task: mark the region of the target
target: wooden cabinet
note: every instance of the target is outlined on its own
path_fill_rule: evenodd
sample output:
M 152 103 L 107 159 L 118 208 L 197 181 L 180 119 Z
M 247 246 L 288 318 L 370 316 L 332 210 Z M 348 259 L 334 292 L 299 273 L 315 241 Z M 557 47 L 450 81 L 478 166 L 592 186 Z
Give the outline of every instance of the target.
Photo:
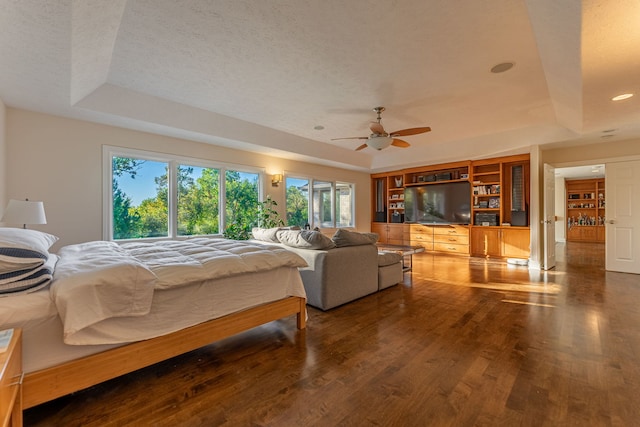
M 21 329 L 15 329 L 10 342 L 6 350 L 0 354 L 0 424 L 3 426 L 22 426 L 22 352 Z
M 421 246 L 427 251 L 443 252 L 469 255 L 469 230 L 468 226 L 454 225 L 433 225 L 411 224 L 405 228 L 405 244 L 413 246 Z
M 606 182 L 602 179 L 596 179 L 565 180 L 567 203 L 566 215 L 567 221 L 566 225 L 567 229 L 566 233 L 567 241 L 596 242 L 605 242 L 605 208 L 606 198 L 604 186 Z
M 461 162 L 455 162 L 444 164 L 413 168 L 403 170 L 404 181 L 406 186 L 419 185 L 423 185 L 431 183 L 441 183 L 449 181 L 469 180 L 469 171 L 470 161 L 463 161 Z
M 480 227 L 474 226 L 471 230 L 471 254 L 477 256 L 507 258 L 516 258 L 527 259 L 530 254 L 530 232 L 529 228 L 521 227 Z
M 473 226 L 471 230 L 471 254 L 476 256 L 495 257 L 501 257 L 500 234 L 500 229 L 491 227 L 477 227 Z
M 434 241 L 433 237 L 434 235 L 434 228 L 433 226 L 418 224 L 410 224 L 406 226 L 404 238 L 405 244 L 412 246 L 421 246 L 427 251 L 433 251 L 434 245 L 433 247 Z
M 425 251 L 431 251 L 501 257 L 529 258 L 529 219 L 528 208 L 530 197 L 530 175 L 529 154 L 523 154 L 475 161 L 464 161 L 406 169 L 372 175 L 372 230 L 380 235 L 381 242 L 425 247 Z M 438 222 L 404 224 L 402 239 L 399 234 L 399 228 L 391 227 L 401 225 L 405 219 L 413 218 L 416 210 L 405 210 L 405 200 L 410 207 L 412 191 L 420 191 L 424 188 L 427 194 L 431 184 L 457 185 L 463 181 L 471 181 L 469 197 L 462 202 L 470 208 L 464 212 L 466 225 L 434 225 Z
M 530 228 L 515 228 L 503 227 L 501 230 L 501 240 L 502 244 L 501 249 L 501 256 L 508 258 L 518 258 L 527 259 L 530 255 Z
M 403 224 L 399 224 L 377 223 L 373 222 L 371 227 L 371 231 L 379 235 L 379 242 L 383 243 L 399 245 L 404 245 L 404 235 Z

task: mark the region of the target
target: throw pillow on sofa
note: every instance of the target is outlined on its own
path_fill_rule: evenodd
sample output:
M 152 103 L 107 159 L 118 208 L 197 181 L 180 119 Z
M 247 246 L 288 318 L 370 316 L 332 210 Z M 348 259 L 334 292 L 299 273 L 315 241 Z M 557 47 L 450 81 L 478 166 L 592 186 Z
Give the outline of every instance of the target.
M 335 233 L 332 238 L 333 241 L 337 247 L 354 246 L 364 245 L 371 244 L 375 244 L 379 238 L 378 234 L 374 233 L 363 233 L 345 230 L 343 229 L 338 229 Z
M 279 243 L 276 232 L 281 229 L 279 227 L 269 228 L 268 229 L 255 227 L 252 230 L 253 239 L 273 243 Z
M 310 249 L 330 249 L 336 246 L 334 242 L 328 237 L 317 231 L 309 230 L 278 230 L 276 235 L 281 244 L 295 248 Z
M 277 231 L 282 230 L 300 230 L 300 227 L 296 226 L 291 226 L 287 227 L 282 227 L 264 228 L 256 227 L 252 228 L 252 235 L 255 240 L 263 241 L 271 243 L 280 243 L 277 236 Z

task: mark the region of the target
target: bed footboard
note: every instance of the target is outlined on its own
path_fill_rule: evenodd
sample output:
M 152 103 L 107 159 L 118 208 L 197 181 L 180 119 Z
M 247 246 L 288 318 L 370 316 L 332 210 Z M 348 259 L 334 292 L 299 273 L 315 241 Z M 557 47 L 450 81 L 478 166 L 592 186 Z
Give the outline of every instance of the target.
M 25 409 L 91 386 L 176 356 L 263 324 L 295 314 L 297 318 L 297 329 L 306 328 L 306 299 L 298 297 L 289 297 L 284 299 L 265 304 L 225 316 L 166 335 L 148 340 L 137 342 L 31 373 L 25 375 L 23 385 L 23 405 Z

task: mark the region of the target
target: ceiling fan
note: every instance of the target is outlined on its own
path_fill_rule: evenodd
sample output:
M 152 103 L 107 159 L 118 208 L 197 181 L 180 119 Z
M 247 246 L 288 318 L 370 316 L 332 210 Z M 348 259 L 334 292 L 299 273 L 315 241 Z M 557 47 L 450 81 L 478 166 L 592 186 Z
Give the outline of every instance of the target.
M 372 122 L 370 125 L 371 134 L 369 136 L 357 137 L 334 138 L 331 140 L 354 139 L 363 139 L 368 141 L 356 148 L 356 151 L 362 150 L 368 146 L 377 150 L 381 150 L 390 146 L 391 145 L 402 148 L 410 147 L 409 143 L 395 137 L 402 136 L 406 136 L 415 135 L 431 131 L 431 127 L 424 127 L 410 128 L 388 133 L 385 131 L 381 123 L 381 114 L 386 108 L 381 106 L 373 108 L 373 111 L 377 113 L 377 122 Z

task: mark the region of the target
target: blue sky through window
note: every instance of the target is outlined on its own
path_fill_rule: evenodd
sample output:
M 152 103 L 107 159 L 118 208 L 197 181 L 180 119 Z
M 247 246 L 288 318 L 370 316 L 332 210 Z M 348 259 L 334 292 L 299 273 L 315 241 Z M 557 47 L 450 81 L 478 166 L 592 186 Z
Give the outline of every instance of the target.
M 153 198 L 157 195 L 157 188 L 155 182 L 155 178 L 166 174 L 167 163 L 148 160 L 144 160 L 139 166 L 136 172 L 135 178 L 131 178 L 130 174 L 124 174 L 119 177 L 115 177 L 121 190 L 125 192 L 131 199 L 134 206 L 139 206 L 144 199 Z

